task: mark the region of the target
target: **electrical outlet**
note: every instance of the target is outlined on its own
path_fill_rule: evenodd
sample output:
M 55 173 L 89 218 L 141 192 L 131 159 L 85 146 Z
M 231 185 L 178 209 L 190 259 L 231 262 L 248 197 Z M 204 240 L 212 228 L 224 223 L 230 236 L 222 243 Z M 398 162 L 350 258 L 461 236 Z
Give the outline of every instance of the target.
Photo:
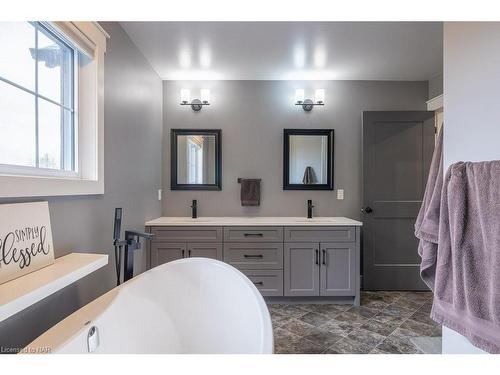
M 158 200 L 161 201 L 162 199 L 162 189 L 158 189 Z
M 338 189 L 337 192 L 337 199 L 339 200 L 343 200 L 344 198 L 344 190 L 342 189 Z

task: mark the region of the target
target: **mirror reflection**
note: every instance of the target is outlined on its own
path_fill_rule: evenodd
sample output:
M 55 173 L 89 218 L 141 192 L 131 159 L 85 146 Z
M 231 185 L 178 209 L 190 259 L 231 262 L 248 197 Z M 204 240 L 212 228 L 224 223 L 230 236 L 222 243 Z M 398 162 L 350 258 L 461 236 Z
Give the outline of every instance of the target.
M 221 190 L 222 186 L 221 161 L 221 129 L 171 129 L 171 190 Z
M 177 135 L 177 184 L 215 184 L 216 178 L 216 142 L 215 135 Z
M 334 136 L 334 129 L 284 129 L 283 166 L 283 190 L 333 190 L 333 168 L 334 162 L 333 158 Z
M 328 159 L 328 136 L 324 135 L 290 135 L 289 142 L 289 184 L 301 184 L 306 185 L 327 184 Z

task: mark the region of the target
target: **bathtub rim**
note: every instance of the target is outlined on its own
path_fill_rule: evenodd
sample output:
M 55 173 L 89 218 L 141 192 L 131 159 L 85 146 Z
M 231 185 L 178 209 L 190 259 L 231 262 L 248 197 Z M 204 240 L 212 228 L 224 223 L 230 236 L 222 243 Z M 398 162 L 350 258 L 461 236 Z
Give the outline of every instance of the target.
M 200 262 L 212 264 L 238 274 L 242 280 L 251 291 L 256 300 L 259 307 L 267 316 L 262 319 L 264 335 L 262 340 L 261 347 L 263 353 L 274 353 L 274 335 L 269 311 L 264 299 L 261 294 L 252 282 L 239 270 L 227 263 L 214 259 L 198 257 L 191 257 L 177 260 L 159 265 L 146 271 L 119 285 L 81 307 L 44 332 L 27 345 L 21 350 L 21 354 L 42 352 L 44 351 L 36 351 L 36 348 L 51 348 L 51 351 L 60 348 L 92 326 L 92 322 L 96 320 L 121 293 L 123 288 L 131 283 L 137 282 L 141 278 L 150 273 L 157 272 L 163 268 L 168 268 L 180 263 L 185 263 Z

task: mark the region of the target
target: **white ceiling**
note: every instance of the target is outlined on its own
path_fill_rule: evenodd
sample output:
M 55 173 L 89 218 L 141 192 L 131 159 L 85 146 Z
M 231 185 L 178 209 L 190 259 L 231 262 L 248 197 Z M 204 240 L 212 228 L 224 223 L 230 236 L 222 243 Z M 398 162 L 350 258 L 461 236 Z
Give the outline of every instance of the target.
M 163 80 L 427 80 L 442 72 L 442 23 L 438 22 L 120 22 L 124 29 Z

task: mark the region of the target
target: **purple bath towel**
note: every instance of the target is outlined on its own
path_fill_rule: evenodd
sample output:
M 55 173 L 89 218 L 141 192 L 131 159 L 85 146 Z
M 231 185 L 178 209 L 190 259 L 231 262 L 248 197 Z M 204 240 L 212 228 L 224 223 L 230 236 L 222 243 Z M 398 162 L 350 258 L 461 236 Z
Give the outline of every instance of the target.
M 476 346 L 490 353 L 500 353 L 500 160 L 487 162 L 461 162 L 451 165 L 446 174 L 443 185 L 440 211 L 439 232 L 439 242 L 436 261 L 433 308 L 431 316 L 436 321 L 464 335 Z
M 434 295 L 431 317 L 436 321 L 462 334 L 478 347 L 490 353 L 500 353 L 500 161 L 459 163 L 450 166 L 443 181 L 439 175 L 433 176 L 434 171 L 440 169 L 431 170 L 423 205 L 416 223 L 416 235 L 420 239 L 419 252 L 422 258 L 421 271 L 422 279 L 433 289 Z
M 439 225 L 440 214 L 441 194 L 443 183 L 443 157 L 442 153 L 443 145 L 443 127 L 441 127 L 432 159 L 427 183 L 422 205 L 416 220 L 415 229 L 415 236 L 420 240 L 418 250 L 419 255 L 422 259 L 420 268 L 421 278 L 432 291 L 434 288 L 436 258 L 438 247 Z

